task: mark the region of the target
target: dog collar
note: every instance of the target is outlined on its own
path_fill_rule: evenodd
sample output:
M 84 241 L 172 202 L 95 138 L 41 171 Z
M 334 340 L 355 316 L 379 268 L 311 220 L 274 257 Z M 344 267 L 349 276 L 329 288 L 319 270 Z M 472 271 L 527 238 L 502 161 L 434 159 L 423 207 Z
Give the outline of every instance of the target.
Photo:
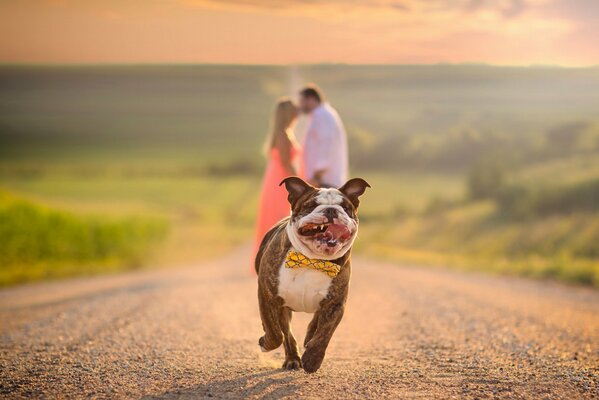
M 341 269 L 341 266 L 333 262 L 325 260 L 311 259 L 299 252 L 291 250 L 287 254 L 285 261 L 285 267 L 293 269 L 305 267 L 310 268 L 326 273 L 329 277 L 334 278 L 337 276 Z

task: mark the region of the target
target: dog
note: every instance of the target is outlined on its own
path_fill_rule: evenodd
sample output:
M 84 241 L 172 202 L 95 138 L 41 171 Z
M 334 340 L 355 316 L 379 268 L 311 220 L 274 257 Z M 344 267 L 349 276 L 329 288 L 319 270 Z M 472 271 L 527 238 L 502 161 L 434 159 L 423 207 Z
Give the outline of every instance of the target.
M 262 351 L 271 351 L 284 344 L 285 360 L 282 367 L 290 371 L 302 368 L 309 373 L 317 371 L 322 364 L 329 341 L 342 318 L 348 293 L 351 270 L 351 249 L 358 232 L 358 215 L 359 198 L 370 185 L 361 178 L 351 179 L 340 188 L 316 188 L 297 177 L 288 177 L 282 181 L 288 193 L 288 200 L 291 205 L 291 215 L 278 223 L 264 236 L 255 260 L 255 266 L 258 277 L 258 300 L 264 335 L 258 340 Z M 315 314 L 308 326 L 304 344 L 305 350 L 301 358 L 297 344 L 290 327 L 293 311 Z

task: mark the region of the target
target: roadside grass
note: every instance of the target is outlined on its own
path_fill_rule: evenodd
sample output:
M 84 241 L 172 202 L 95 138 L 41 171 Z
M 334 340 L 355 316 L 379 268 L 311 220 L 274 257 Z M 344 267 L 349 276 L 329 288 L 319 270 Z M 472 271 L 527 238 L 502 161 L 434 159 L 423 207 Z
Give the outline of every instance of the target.
M 189 175 L 141 173 L 135 176 L 116 174 L 99 174 L 92 176 L 80 175 L 74 172 L 66 173 L 62 171 L 28 178 L 5 177 L 0 180 L 0 185 L 9 190 L 50 206 L 82 214 L 102 215 L 108 218 L 126 218 L 130 215 L 150 216 L 165 221 L 169 227 L 169 234 L 161 245 L 152 250 L 148 262 L 154 265 L 169 265 L 194 264 L 224 253 L 233 247 L 248 242 L 252 237 L 259 182 L 259 178 L 252 176 L 215 176 Z
M 393 219 L 386 223 L 362 224 L 357 250 L 372 256 L 390 260 L 433 266 L 446 266 L 467 270 L 475 270 L 545 279 L 554 279 L 572 283 L 599 286 L 599 213 L 579 213 L 568 215 L 557 215 L 529 221 L 505 220 L 497 217 L 495 206 L 490 202 L 477 202 L 463 205 L 432 214 L 421 213 Z
M 365 177 L 373 186 L 365 196 L 360 212 L 362 223 L 356 251 L 372 256 L 396 261 L 543 278 L 547 278 L 590 285 L 599 285 L 596 249 L 599 242 L 599 216 L 595 213 L 550 216 L 530 221 L 505 220 L 497 216 L 495 203 L 489 201 L 469 202 L 464 200 L 465 186 L 463 177 L 457 174 L 364 172 L 354 174 Z M 63 171 L 28 178 L 4 176 L 0 183 L 10 190 L 58 209 L 67 209 L 79 215 L 101 215 L 110 220 L 127 219 L 129 215 L 148 215 L 167 222 L 170 232 L 161 245 L 151 245 L 144 257 L 145 264 L 162 265 L 196 264 L 224 253 L 234 247 L 252 241 L 260 178 L 255 175 L 211 176 L 144 173 L 141 167 L 142 173 L 134 176 L 119 173 L 97 174 L 91 177 Z M 87 267 L 87 262 L 64 262 L 61 268 L 62 276 L 100 272 L 99 266 Z M 48 267 L 39 263 L 29 269 L 36 280 L 44 278 Z M 124 265 L 106 260 L 101 267 L 104 272 L 121 269 Z M 240 268 L 249 267 L 251 260 L 240 260 Z M 135 260 L 129 268 L 140 264 Z
M 162 241 L 167 236 L 168 226 L 164 219 L 141 217 L 130 217 L 110 218 L 99 215 L 81 215 L 44 206 L 2 191 L 0 197 L 0 286 L 36 280 L 48 279 L 76 275 L 85 275 L 140 267 L 146 262 L 151 253 L 151 248 Z
M 145 265 L 193 265 L 224 253 L 232 248 L 254 240 L 254 223 L 261 177 L 254 175 L 209 176 L 205 174 L 179 174 L 167 163 L 139 164 L 134 175 L 126 173 L 130 165 L 113 163 L 103 170 L 101 165 L 88 164 L 88 171 L 51 165 L 43 168 L 43 174 L 29 176 L 6 174 L 0 177 L 0 185 L 13 192 L 53 208 L 68 210 L 79 215 L 91 214 L 113 220 L 119 220 L 134 215 L 150 216 L 165 221 L 169 227 L 169 234 L 160 245 L 152 245 L 145 259 Z M 409 212 L 419 211 L 430 195 L 456 196 L 462 189 L 462 183 L 457 176 L 441 176 L 434 174 L 405 173 L 401 174 L 366 173 L 365 176 L 377 190 L 371 191 L 362 211 L 364 220 L 377 221 L 384 215 L 404 212 L 404 203 Z M 81 260 L 75 259 L 71 262 L 72 272 L 66 261 L 62 267 L 63 276 L 87 273 Z M 45 266 L 38 262 L 36 273 L 30 266 L 31 276 L 43 277 Z M 392 192 L 384 190 L 385 182 L 397 182 Z M 112 270 L 124 267 L 104 262 L 102 268 Z M 183 170 L 194 170 L 196 164 L 181 164 Z M 240 267 L 249 266 L 252 260 L 240 260 Z M 395 203 L 388 203 L 391 195 Z M 89 169 L 98 172 L 89 175 Z
M 374 257 L 401 262 L 481 271 L 599 286 L 599 211 L 588 205 L 597 204 L 596 185 L 599 174 L 599 159 L 595 156 L 582 156 L 535 163 L 520 169 L 508 170 L 507 183 L 525 189 L 514 201 L 517 207 L 521 202 L 529 206 L 531 212 L 506 215 L 505 204 L 488 199 L 474 201 L 468 198 L 464 176 L 432 174 L 428 177 L 415 174 L 409 178 L 389 174 L 375 175 L 373 189 L 366 194 L 359 239 L 355 249 Z
M 565 256 L 553 258 L 545 258 L 533 256 L 521 258 L 487 257 L 473 254 L 438 252 L 430 250 L 419 250 L 412 247 L 406 247 L 384 244 L 369 245 L 365 250 L 360 243 L 358 247 L 366 254 L 376 258 L 394 262 L 411 263 L 415 265 L 437 268 L 450 268 L 465 271 L 472 271 L 502 275 L 526 277 L 533 279 L 550 279 L 574 284 L 587 285 L 598 287 L 599 268 L 596 261 L 575 259 Z

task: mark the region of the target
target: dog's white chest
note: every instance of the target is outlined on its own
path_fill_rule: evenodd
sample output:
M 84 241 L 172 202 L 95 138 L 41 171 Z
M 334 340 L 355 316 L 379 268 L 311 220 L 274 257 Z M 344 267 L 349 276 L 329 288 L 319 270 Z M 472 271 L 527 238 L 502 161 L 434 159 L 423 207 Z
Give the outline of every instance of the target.
M 301 268 L 286 268 L 284 262 L 279 271 L 279 281 L 278 294 L 285 300 L 285 305 L 295 311 L 300 312 L 314 313 L 318 310 L 320 302 L 327 296 L 332 280 L 326 273 L 310 268 L 305 267 Z

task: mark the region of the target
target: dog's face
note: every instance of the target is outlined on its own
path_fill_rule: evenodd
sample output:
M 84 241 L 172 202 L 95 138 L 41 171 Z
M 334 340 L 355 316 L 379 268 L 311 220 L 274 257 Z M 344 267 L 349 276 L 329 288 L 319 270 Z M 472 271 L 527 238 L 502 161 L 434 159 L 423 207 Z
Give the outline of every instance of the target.
M 287 228 L 287 233 L 294 248 L 309 258 L 331 260 L 342 257 L 351 247 L 358 231 L 358 222 L 357 211 L 359 203 L 359 198 L 370 185 L 361 178 L 355 178 L 350 180 L 339 189 L 327 188 L 318 189 L 295 177 L 291 177 L 286 179 L 280 184 L 284 184 L 289 194 L 288 198 L 292 208 L 291 219 Z

